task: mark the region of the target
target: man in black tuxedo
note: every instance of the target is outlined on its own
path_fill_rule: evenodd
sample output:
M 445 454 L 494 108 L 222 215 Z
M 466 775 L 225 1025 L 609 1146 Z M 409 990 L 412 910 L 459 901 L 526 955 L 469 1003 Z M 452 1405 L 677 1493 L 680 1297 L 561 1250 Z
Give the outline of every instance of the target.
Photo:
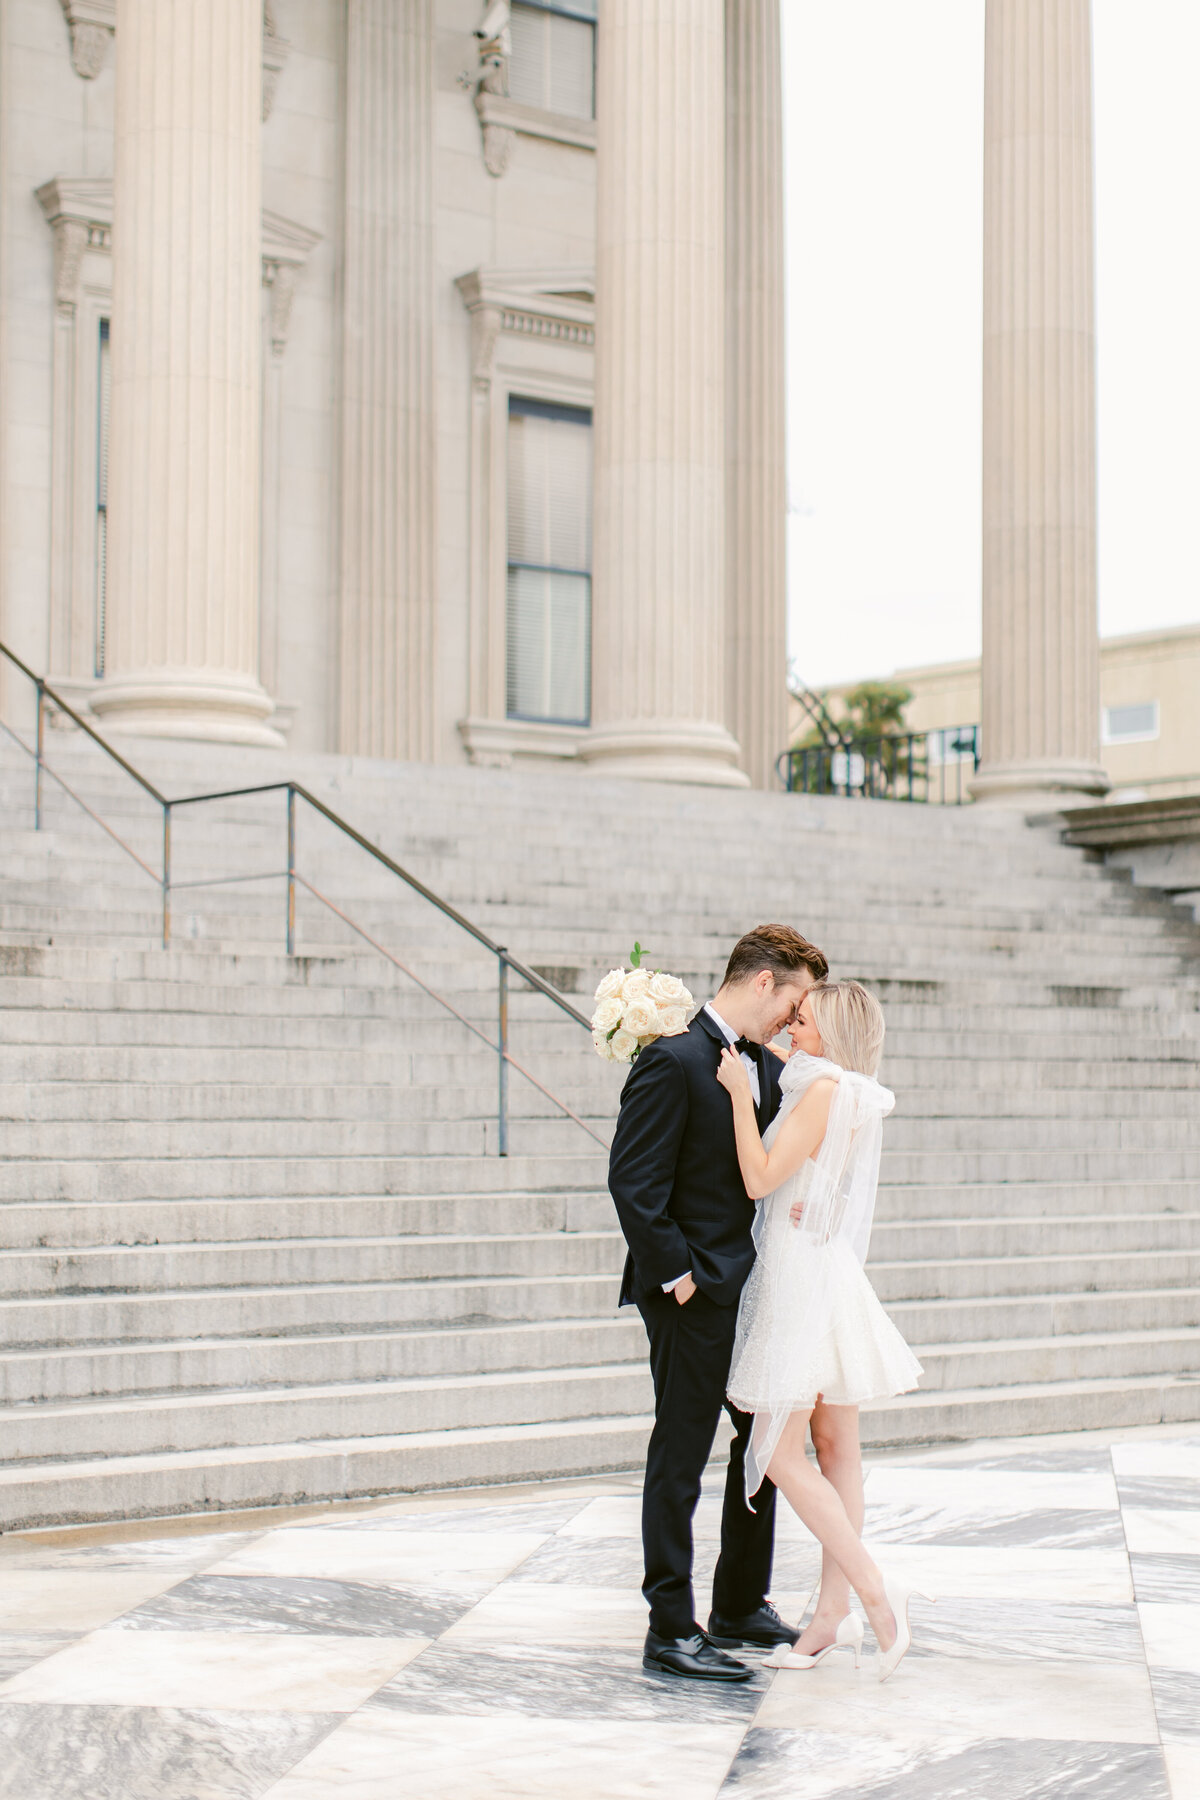
M 642 1514 L 646 1596 L 651 1615 L 643 1659 L 644 1667 L 707 1681 L 743 1681 L 752 1671 L 717 1646 L 751 1644 L 768 1648 L 797 1638 L 766 1599 L 773 1554 L 775 1489 L 765 1481 L 750 1511 L 744 1495 L 744 1453 L 752 1421 L 725 1398 L 739 1299 L 755 1257 L 751 1231 L 754 1212 L 739 1171 L 731 1104 L 715 1075 L 726 1043 L 740 1050 L 748 1067 L 761 1130 L 779 1109 L 781 1063 L 765 1046 L 790 1022 L 806 990 L 829 972 L 824 955 L 788 926 L 763 925 L 740 939 L 731 954 L 721 989 L 681 1036 L 658 1039 L 638 1055 L 625 1084 L 610 1159 L 609 1186 L 629 1249 L 619 1303 L 637 1304 L 648 1333 L 657 1415 L 648 1450 Z M 723 1511 L 720 1554 L 707 1633 L 694 1620 L 692 1520 L 723 1406 L 734 1424 Z

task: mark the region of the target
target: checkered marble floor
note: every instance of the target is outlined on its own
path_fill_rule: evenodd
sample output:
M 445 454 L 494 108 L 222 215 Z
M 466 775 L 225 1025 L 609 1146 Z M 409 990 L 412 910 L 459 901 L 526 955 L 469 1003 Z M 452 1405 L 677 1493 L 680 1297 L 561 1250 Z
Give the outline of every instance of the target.
M 1192 1429 L 1005 1442 L 873 1462 L 868 1475 L 868 1535 L 884 1565 L 922 1580 L 940 1603 L 913 1606 L 915 1650 L 886 1687 L 838 1653 L 809 1673 L 757 1673 L 746 1687 L 720 1692 L 643 1673 L 637 1483 L 623 1478 L 345 1507 L 6 1537 L 0 1541 L 0 1795 L 10 1800 L 563 1800 L 1048 1800 L 1200 1800 L 1200 1436 Z M 816 1546 L 782 1506 L 774 1598 L 793 1617 L 817 1572 Z M 697 1519 L 700 1592 L 715 1554 L 720 1476 L 709 1482 Z

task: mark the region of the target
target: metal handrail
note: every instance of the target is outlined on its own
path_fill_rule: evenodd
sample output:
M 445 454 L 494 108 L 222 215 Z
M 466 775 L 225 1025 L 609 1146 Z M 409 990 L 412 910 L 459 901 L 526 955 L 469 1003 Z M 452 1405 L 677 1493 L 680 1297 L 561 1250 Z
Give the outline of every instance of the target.
M 845 738 L 841 743 L 792 747 L 780 755 L 775 766 L 786 791 L 820 795 L 896 800 L 905 803 L 965 805 L 972 799 L 966 784 L 980 762 L 980 727 L 974 724 L 916 732 L 897 732 Z
M 65 700 L 1 641 L 0 654 L 34 685 L 37 693 L 36 739 L 34 748 L 1 719 L 0 729 L 35 761 L 34 830 L 42 829 L 42 774 L 48 774 L 159 885 L 162 895 L 162 945 L 169 948 L 171 938 L 171 897 L 176 888 L 230 884 L 251 880 L 282 879 L 286 881 L 286 952 L 296 955 L 296 888 L 303 887 L 498 1055 L 498 1155 L 508 1155 L 508 1069 L 510 1065 L 606 1150 L 607 1142 L 513 1056 L 508 1047 L 509 972 L 515 974 L 590 1033 L 592 1022 L 555 988 L 299 783 L 289 780 L 168 798 L 130 763 Z M 296 861 L 296 802 L 299 798 L 497 958 L 497 1036 L 495 1042 L 300 873 Z M 179 807 L 274 793 L 287 794 L 287 869 L 185 882 L 172 881 L 172 816 Z M 44 740 L 46 702 L 67 716 L 163 810 L 161 876 L 46 762 Z

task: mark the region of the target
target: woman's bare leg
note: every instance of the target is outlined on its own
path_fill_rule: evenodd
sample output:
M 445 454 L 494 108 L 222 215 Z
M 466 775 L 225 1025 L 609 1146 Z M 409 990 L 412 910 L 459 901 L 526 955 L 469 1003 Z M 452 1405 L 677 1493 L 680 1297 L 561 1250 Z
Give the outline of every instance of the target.
M 839 1494 L 851 1526 L 861 1537 L 864 1515 L 862 1467 L 857 1406 L 830 1406 L 819 1398 L 810 1418 L 810 1431 L 820 1470 Z M 795 1647 L 801 1654 L 813 1654 L 834 1642 L 838 1624 L 850 1611 L 850 1582 L 827 1548 L 823 1550 L 820 1587 L 816 1609 Z
M 881 1572 L 866 1551 L 841 1498 L 829 1480 L 810 1463 L 805 1452 L 809 1413 L 792 1414 L 766 1471 L 796 1513 L 838 1565 L 860 1599 L 881 1649 L 887 1651 L 895 1640 L 896 1624 L 885 1594 Z

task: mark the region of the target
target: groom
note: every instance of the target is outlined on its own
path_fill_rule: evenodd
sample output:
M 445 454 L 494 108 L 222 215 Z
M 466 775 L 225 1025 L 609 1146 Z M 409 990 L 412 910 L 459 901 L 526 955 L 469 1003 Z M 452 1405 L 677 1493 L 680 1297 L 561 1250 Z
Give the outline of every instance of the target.
M 773 1554 L 775 1489 L 764 1481 L 753 1512 L 745 1505 L 743 1464 L 752 1417 L 730 1406 L 725 1394 L 741 1291 L 753 1263 L 753 1204 L 747 1196 L 738 1165 L 731 1105 L 715 1076 L 725 1045 L 738 1049 L 747 1065 L 760 1131 L 771 1121 L 780 1103 L 779 1060 L 763 1047 L 792 1019 L 806 991 L 829 972 L 824 955 L 791 927 L 768 923 L 742 937 L 732 951 L 720 991 L 696 1016 L 686 1034 L 656 1040 L 637 1056 L 625 1085 L 610 1159 L 609 1186 L 629 1249 L 619 1303 L 637 1305 L 647 1330 L 657 1415 L 648 1450 L 642 1514 L 646 1598 L 651 1612 L 642 1666 L 710 1683 L 746 1681 L 753 1671 L 717 1647 L 721 1644 L 771 1647 L 797 1638 L 766 1599 Z M 723 1405 L 734 1425 L 723 1510 L 720 1551 L 707 1633 L 694 1620 L 692 1520 Z

